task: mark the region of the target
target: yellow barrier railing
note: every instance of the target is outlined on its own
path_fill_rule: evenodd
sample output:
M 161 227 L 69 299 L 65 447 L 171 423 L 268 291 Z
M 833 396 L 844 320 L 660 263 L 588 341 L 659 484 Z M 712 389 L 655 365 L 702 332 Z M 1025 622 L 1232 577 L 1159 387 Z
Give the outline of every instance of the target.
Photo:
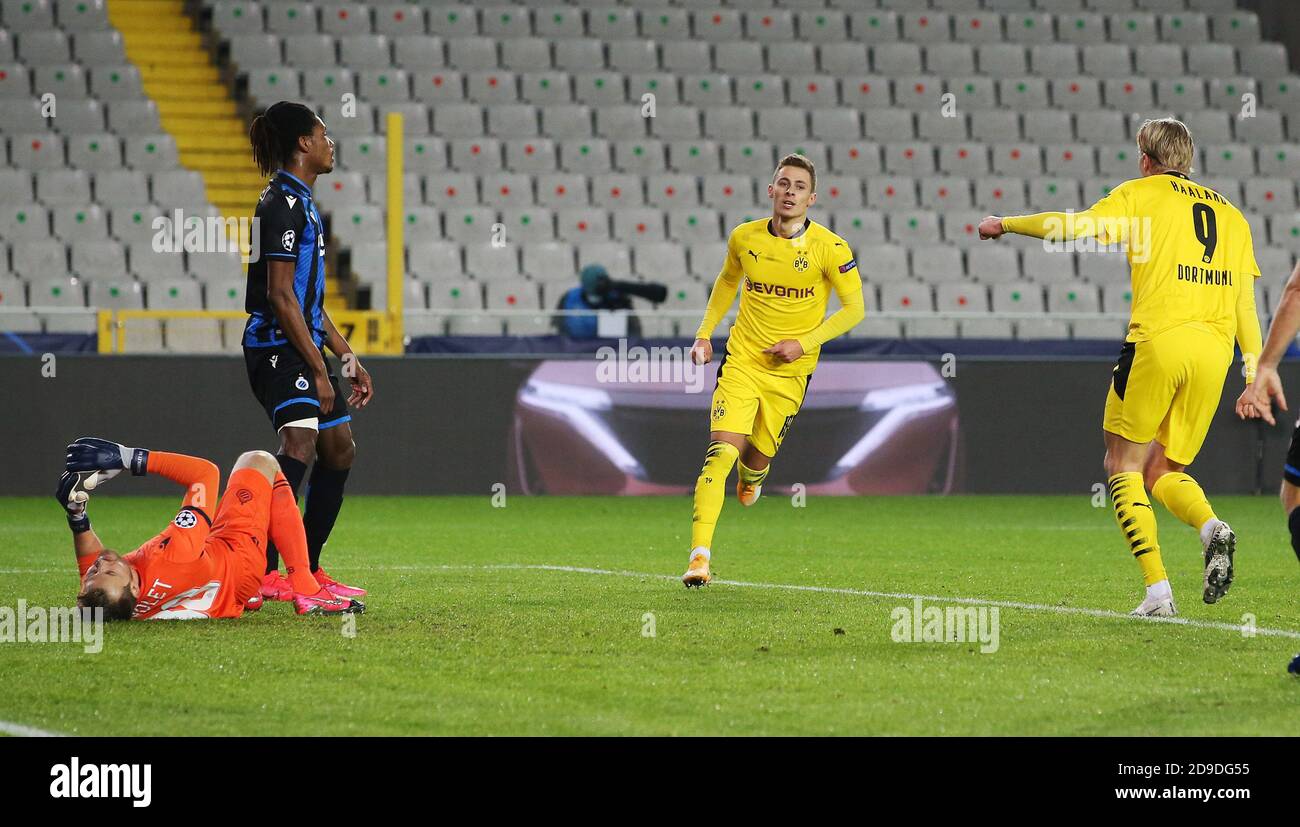
M 127 353 L 125 330 L 132 319 L 152 319 L 162 321 L 166 337 L 166 324 L 169 320 L 192 319 L 229 320 L 246 320 L 248 315 L 240 311 L 165 310 L 116 310 L 102 309 L 97 312 L 98 338 L 98 352 L 105 354 Z M 394 338 L 390 314 L 382 311 L 339 310 L 330 314 L 335 324 L 357 353 L 362 355 L 392 353 L 392 343 L 396 340 L 399 354 L 402 346 L 401 338 Z M 225 342 L 224 352 L 238 352 L 241 344 L 238 340 Z

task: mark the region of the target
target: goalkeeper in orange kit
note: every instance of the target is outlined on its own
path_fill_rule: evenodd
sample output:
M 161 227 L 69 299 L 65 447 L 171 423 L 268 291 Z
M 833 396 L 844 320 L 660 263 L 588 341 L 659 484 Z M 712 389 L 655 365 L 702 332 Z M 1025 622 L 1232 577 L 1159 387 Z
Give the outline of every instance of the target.
M 76 604 L 83 609 L 101 609 L 106 620 L 146 620 L 238 617 L 261 606 L 260 588 L 265 566 L 267 542 L 273 540 L 286 562 L 297 614 L 360 613 L 365 606 L 354 598 L 336 596 L 310 575 L 304 526 L 292 491 L 273 455 L 263 451 L 246 452 L 237 459 L 219 503 L 213 502 L 220 480 L 217 465 L 197 457 L 128 447 L 100 438 L 82 438 L 67 447 L 66 466 L 56 496 L 65 510 L 73 535 L 81 581 Z M 122 555 L 105 547 L 91 527 L 86 507 L 90 491 L 128 469 L 134 476 L 160 475 L 186 488 L 180 511 L 163 531 L 131 553 Z

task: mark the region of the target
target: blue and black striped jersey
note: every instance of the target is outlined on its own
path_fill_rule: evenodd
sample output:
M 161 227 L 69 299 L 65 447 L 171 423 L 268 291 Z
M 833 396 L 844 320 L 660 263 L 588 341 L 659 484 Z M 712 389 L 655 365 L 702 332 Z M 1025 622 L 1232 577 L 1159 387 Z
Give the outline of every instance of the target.
M 320 348 L 325 341 L 323 304 L 325 291 L 325 237 L 320 216 L 315 207 L 310 187 L 295 176 L 279 169 L 261 194 L 255 213 L 253 232 L 258 233 L 258 255 L 249 262 L 245 310 L 250 314 L 243 340 L 244 347 L 265 347 L 286 344 L 287 340 L 267 297 L 269 261 L 276 260 L 294 261 L 295 266 L 293 289 L 305 323 L 315 345 Z

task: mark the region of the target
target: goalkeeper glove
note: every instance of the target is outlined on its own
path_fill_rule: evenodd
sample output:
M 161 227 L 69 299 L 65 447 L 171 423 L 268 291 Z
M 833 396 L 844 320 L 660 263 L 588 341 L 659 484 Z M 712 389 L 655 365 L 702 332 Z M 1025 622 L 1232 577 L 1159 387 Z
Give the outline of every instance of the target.
M 65 469 L 71 472 L 97 472 L 86 479 L 84 485 L 87 490 L 92 490 L 100 483 L 113 478 L 123 470 L 130 469 L 134 476 L 146 475 L 149 451 L 142 449 L 131 448 L 108 440 L 91 437 L 84 437 L 67 446 Z
M 91 529 L 86 507 L 89 497 L 84 484 L 87 478 L 94 475 L 89 473 L 77 473 L 65 471 L 61 476 L 56 493 L 56 498 L 65 510 L 69 526 L 74 533 L 81 533 Z

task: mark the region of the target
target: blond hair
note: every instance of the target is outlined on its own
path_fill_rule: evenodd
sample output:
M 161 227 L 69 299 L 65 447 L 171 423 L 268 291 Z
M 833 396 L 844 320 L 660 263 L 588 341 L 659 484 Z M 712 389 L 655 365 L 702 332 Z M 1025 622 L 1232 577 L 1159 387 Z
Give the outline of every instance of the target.
M 1194 154 L 1194 144 L 1189 128 L 1182 122 L 1173 118 L 1163 118 L 1145 120 L 1138 131 L 1136 141 L 1139 149 L 1161 167 L 1187 174 L 1191 173 Z
M 815 193 L 816 189 L 817 175 L 814 163 L 807 157 L 801 154 L 795 153 L 790 153 L 783 157 L 778 164 L 772 178 L 772 183 L 775 184 L 781 168 L 788 166 L 804 169 L 809 173 L 811 180 L 811 191 Z

